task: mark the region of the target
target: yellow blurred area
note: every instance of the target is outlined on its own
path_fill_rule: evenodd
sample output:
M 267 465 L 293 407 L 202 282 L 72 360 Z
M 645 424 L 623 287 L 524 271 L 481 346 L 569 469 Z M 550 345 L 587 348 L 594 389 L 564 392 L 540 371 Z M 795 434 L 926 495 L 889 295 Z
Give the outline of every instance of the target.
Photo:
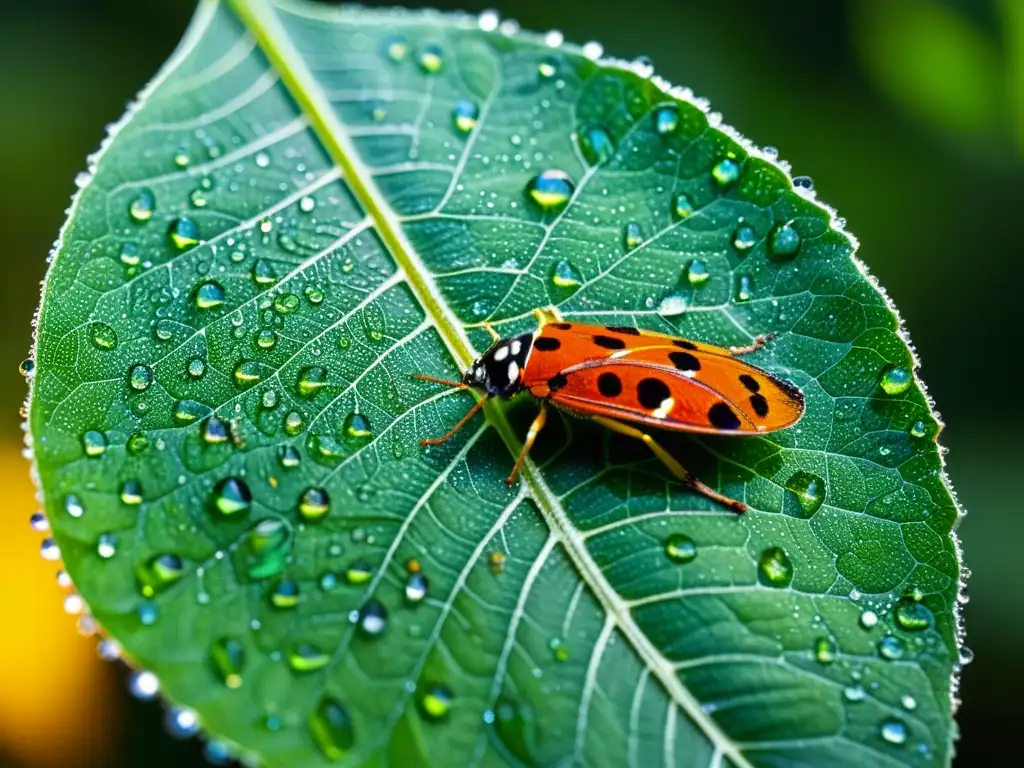
M 5 567 L 0 570 L 0 602 L 4 607 L 5 622 L 0 637 L 0 754 L 7 753 L 26 766 L 72 766 L 85 764 L 108 765 L 118 738 L 114 698 L 109 691 L 112 679 L 95 653 L 95 640 L 82 638 L 75 629 L 75 619 L 63 612 L 63 594 L 54 577 L 59 564 L 44 561 L 39 555 L 40 543 L 44 535 L 32 530 L 26 520 L 37 508 L 27 460 L 22 457 L 19 445 L 10 442 L 0 445 L 0 486 L 6 489 L 8 500 L 0 520 L 0 538 L 3 542 Z

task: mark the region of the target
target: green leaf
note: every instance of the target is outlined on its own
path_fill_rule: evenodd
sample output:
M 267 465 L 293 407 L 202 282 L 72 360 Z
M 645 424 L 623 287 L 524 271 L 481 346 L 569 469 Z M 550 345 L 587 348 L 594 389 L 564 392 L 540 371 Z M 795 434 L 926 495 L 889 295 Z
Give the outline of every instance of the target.
M 700 103 L 633 68 L 584 56 L 579 49 L 468 18 L 240 1 L 226 6 L 204 1 L 182 46 L 106 143 L 76 198 L 43 290 L 29 418 L 36 468 L 57 545 L 90 611 L 135 663 L 155 673 L 170 701 L 195 709 L 204 728 L 267 765 L 401 765 L 944 765 L 950 762 L 960 560 L 952 531 L 958 519 L 935 440 L 938 429 L 895 312 L 861 267 L 835 218 L 773 158 L 720 127 Z M 508 336 L 534 328 L 533 308 L 550 305 L 570 319 L 652 328 L 727 346 L 773 331 L 777 337 L 750 359 L 804 388 L 809 408 L 795 429 L 752 439 L 665 436 L 665 445 L 703 480 L 751 507 L 741 518 L 680 486 L 639 445 L 567 415 L 553 415 L 516 487 L 503 484 L 536 405 L 493 401 L 448 444 L 421 450 L 419 440 L 448 430 L 474 402 L 469 394 L 410 379 L 417 372 L 453 378 L 489 343 L 485 320 Z

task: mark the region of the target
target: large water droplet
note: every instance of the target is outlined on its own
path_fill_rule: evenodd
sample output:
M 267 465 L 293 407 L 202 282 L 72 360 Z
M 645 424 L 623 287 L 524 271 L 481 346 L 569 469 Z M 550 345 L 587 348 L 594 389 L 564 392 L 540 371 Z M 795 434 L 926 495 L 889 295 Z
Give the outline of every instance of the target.
M 214 507 L 220 514 L 231 517 L 238 516 L 248 513 L 252 504 L 252 494 L 247 484 L 243 479 L 236 477 L 225 477 L 214 486 L 212 500 Z
M 878 625 L 878 616 L 873 610 L 864 610 L 858 620 L 863 629 L 871 629 Z
M 569 175 L 560 170 L 550 169 L 542 172 L 528 182 L 526 190 L 531 200 L 542 210 L 546 212 L 556 212 L 561 210 L 567 205 L 575 190 L 575 185 Z
M 321 669 L 329 663 L 330 655 L 312 643 L 306 642 L 300 642 L 292 646 L 288 654 L 288 662 L 290 667 L 297 672 L 311 672 Z
M 614 156 L 616 149 L 615 143 L 608 131 L 599 125 L 592 125 L 584 128 L 578 134 L 579 148 L 585 160 L 591 165 L 595 165 L 608 162 Z
M 448 687 L 437 683 L 428 683 L 422 686 L 417 701 L 421 712 L 427 720 L 440 721 L 447 717 L 451 710 L 454 700 L 454 694 Z
M 294 468 L 299 466 L 301 462 L 301 455 L 295 447 L 289 444 L 286 444 L 279 447 L 278 452 L 279 461 L 282 467 L 287 468 Z
M 88 332 L 91 343 L 98 349 L 106 351 L 112 350 L 116 348 L 118 344 L 118 338 L 114 329 L 106 323 L 102 322 L 94 322 L 89 325 Z
M 146 390 L 153 384 L 154 380 L 152 369 L 146 365 L 140 364 L 132 367 L 129 371 L 128 381 L 131 388 L 136 391 L 141 392 Z
M 215 309 L 223 305 L 226 297 L 224 289 L 218 282 L 210 280 L 199 285 L 195 292 L 194 302 L 196 307 L 203 310 L 208 310 Z
M 662 135 L 666 135 L 672 133 L 678 128 L 679 122 L 679 110 L 677 104 L 667 104 L 656 109 L 653 116 L 654 124 L 656 132 Z
M 260 259 L 255 262 L 251 270 L 252 278 L 257 285 L 264 286 L 270 286 L 277 282 L 278 278 L 276 272 L 270 263 Z
M 882 375 L 880 383 L 881 387 L 886 394 L 891 395 L 901 394 L 910 388 L 913 382 L 913 375 L 907 368 L 896 366 L 892 366 L 885 369 Z
M 296 386 L 296 390 L 300 397 L 309 398 L 314 396 L 327 385 L 328 373 L 325 367 L 319 366 L 312 366 L 302 369 L 299 375 Z
M 474 102 L 464 99 L 457 101 L 453 109 L 452 116 L 454 124 L 457 130 L 463 133 L 470 133 L 476 125 L 479 115 L 479 108 Z
M 431 44 L 423 47 L 420 51 L 418 57 L 418 62 L 422 71 L 428 74 L 434 74 L 440 71 L 444 65 L 443 52 L 440 46 Z
M 388 621 L 388 613 L 384 605 L 376 599 L 369 599 L 359 610 L 356 619 L 359 630 L 366 637 L 377 637 L 385 631 Z
M 236 385 L 242 388 L 248 388 L 253 386 L 261 381 L 265 367 L 260 362 L 249 360 L 242 360 L 236 367 L 233 374 Z
M 330 511 L 330 501 L 328 493 L 323 488 L 311 487 L 305 490 L 301 495 L 299 501 L 299 513 L 304 520 L 311 521 L 321 520 Z
M 140 593 L 145 597 L 150 598 L 179 580 L 184 574 L 184 563 L 178 555 L 171 553 L 155 555 L 137 567 L 136 572 L 137 583 Z
M 288 578 L 284 578 L 275 584 L 270 593 L 270 601 L 273 606 L 280 609 L 289 609 L 297 606 L 300 598 L 300 589 L 298 583 L 292 579 Z
M 340 762 L 354 745 L 355 739 L 353 725 L 347 711 L 339 701 L 326 696 L 321 699 L 308 722 L 309 730 L 314 742 L 327 760 L 331 762 Z
M 777 226 L 769 237 L 768 244 L 769 254 L 777 259 L 789 259 L 797 254 L 801 245 L 801 238 L 791 221 Z
M 211 415 L 204 423 L 202 428 L 201 435 L 203 442 L 207 444 L 221 444 L 225 443 L 229 440 L 231 435 L 229 425 L 215 415 Z
M 292 549 L 293 538 L 290 528 L 281 520 L 270 518 L 258 523 L 247 533 L 242 546 L 239 550 L 241 566 L 250 578 L 257 580 L 265 579 L 281 574 L 285 568 Z
M 168 236 L 177 249 L 182 251 L 195 246 L 200 242 L 200 235 L 198 226 L 192 220 L 185 217 L 180 217 L 173 220 L 169 226 L 168 231 Z
M 208 409 L 204 405 L 193 400 L 179 400 L 174 404 L 173 415 L 174 421 L 179 425 L 183 426 L 193 423 L 203 417 L 206 413 Z
M 275 310 L 281 314 L 287 315 L 292 313 L 299 309 L 301 303 L 300 299 L 296 294 L 290 293 L 286 293 L 275 296 L 274 305 Z
M 712 169 L 712 175 L 716 183 L 722 188 L 726 188 L 732 185 L 738 180 L 741 168 L 738 162 L 734 158 L 728 157 L 718 162 Z
M 135 479 L 128 479 L 122 485 L 119 494 L 120 499 L 123 504 L 131 506 L 136 506 L 141 504 L 143 500 L 143 493 L 141 483 Z
M 890 719 L 883 722 L 881 726 L 881 735 L 884 740 L 895 745 L 901 745 L 905 743 L 907 739 L 907 730 L 905 725 L 899 721 L 894 719 Z
M 364 414 L 352 412 L 347 415 L 344 421 L 343 430 L 345 437 L 351 441 L 356 441 L 362 443 L 368 442 L 373 436 L 372 428 L 368 419 Z
M 803 471 L 798 471 L 789 477 L 785 487 L 794 495 L 802 512 L 801 518 L 809 518 L 821 507 L 824 501 L 826 487 L 823 479 L 811 473 Z
M 230 689 L 237 689 L 243 684 L 242 674 L 244 670 L 246 655 L 244 646 L 239 640 L 228 637 L 224 637 L 215 641 L 211 646 L 209 656 L 214 670 L 223 684 Z
M 129 205 L 129 212 L 132 219 L 137 222 L 147 222 L 152 218 L 155 208 L 155 199 L 153 193 L 147 189 L 142 189 Z
M 663 297 L 658 306 L 657 310 L 658 314 L 668 317 L 683 314 L 686 310 L 688 305 L 686 299 L 682 294 L 673 292 Z
M 664 543 L 664 550 L 667 557 L 673 562 L 679 564 L 689 563 L 695 559 L 698 553 L 697 548 L 693 540 L 689 537 L 680 533 L 676 533 L 669 536 Z
M 100 456 L 106 451 L 107 443 L 106 439 L 103 433 L 91 430 L 84 433 L 82 440 L 83 448 L 86 455 L 92 457 Z
M 568 261 L 560 260 L 552 267 L 551 277 L 552 283 L 557 287 L 565 289 L 571 289 L 579 287 L 583 283 L 583 278 L 579 271 L 571 264 Z
M 922 631 L 930 628 L 934 622 L 933 614 L 925 605 L 911 597 L 904 597 L 897 604 L 894 611 L 894 615 L 896 622 L 902 629 L 912 632 Z
M 777 588 L 788 587 L 792 581 L 794 572 L 792 563 L 787 553 L 781 547 L 769 547 L 763 551 L 760 557 L 758 567 L 758 577 L 760 582 L 766 586 Z

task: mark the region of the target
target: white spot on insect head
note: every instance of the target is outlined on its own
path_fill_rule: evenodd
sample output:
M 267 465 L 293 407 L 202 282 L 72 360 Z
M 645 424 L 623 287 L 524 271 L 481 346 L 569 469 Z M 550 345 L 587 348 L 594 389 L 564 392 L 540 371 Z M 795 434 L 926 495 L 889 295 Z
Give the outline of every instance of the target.
M 520 371 L 517 363 L 513 359 L 513 361 L 509 363 L 508 370 L 508 379 L 509 383 L 513 383 L 518 381 Z
M 507 345 L 501 347 L 496 350 L 493 356 L 493 359 L 498 362 L 502 361 L 507 358 L 509 353 L 509 349 Z
M 663 419 L 668 416 L 675 404 L 674 398 L 670 397 L 664 399 L 661 403 L 659 407 L 652 412 L 652 416 Z

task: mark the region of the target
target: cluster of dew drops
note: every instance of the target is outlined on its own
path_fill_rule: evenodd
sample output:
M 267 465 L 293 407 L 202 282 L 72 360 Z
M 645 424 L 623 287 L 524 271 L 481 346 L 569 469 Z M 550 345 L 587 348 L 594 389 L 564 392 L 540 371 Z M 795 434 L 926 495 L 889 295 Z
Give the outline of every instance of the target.
M 284 575 L 292 550 L 292 527 L 283 519 L 267 518 L 252 525 L 239 547 L 242 566 L 251 578 L 268 582 L 267 600 L 275 610 L 288 611 L 301 603 L 300 584 Z M 881 627 L 880 614 L 890 613 L 901 635 L 886 631 L 876 643 L 879 659 L 895 661 L 906 657 L 914 635 L 932 627 L 935 620 L 917 592 L 910 592 L 894 603 L 863 608 L 858 625 L 868 633 Z M 159 609 L 153 598 L 188 574 L 183 558 L 168 551 L 154 556 L 137 569 L 140 623 L 150 627 L 159 621 Z M 327 695 L 317 704 L 307 724 L 315 743 L 330 760 L 343 755 L 355 742 L 351 719 L 342 702 Z M 526 185 L 525 194 L 542 212 L 556 214 L 566 209 L 576 190 L 574 180 L 564 171 L 551 168 L 534 175 Z M 220 683 L 231 690 L 242 687 L 245 677 L 247 649 L 237 637 L 221 637 L 209 649 L 210 666 Z M 180 427 L 197 423 L 202 441 L 209 445 L 232 443 L 232 425 L 193 400 L 178 400 L 173 407 L 173 419 Z M 252 507 L 252 492 L 243 476 L 224 477 L 211 489 L 210 508 L 220 520 L 244 520 Z M 350 412 L 340 429 L 340 442 L 320 436 L 306 441 L 310 451 L 328 459 L 371 441 L 374 431 L 365 415 Z M 812 472 L 796 471 L 785 485 L 800 518 L 810 519 L 827 500 L 826 482 Z M 794 563 L 782 546 L 764 548 L 757 562 L 757 582 L 767 589 L 789 589 L 795 575 Z M 422 716 L 435 723 L 446 719 L 456 698 L 447 684 L 408 684 Z M 593 164 L 609 161 L 617 151 L 613 137 L 599 124 L 582 127 L 576 137 L 583 156 Z M 388 627 L 388 608 L 373 597 L 349 615 L 361 636 L 380 637 Z M 323 572 L 316 585 L 324 591 L 367 584 L 374 576 L 371 564 L 359 559 L 340 572 Z M 310 643 L 297 643 L 288 649 L 284 660 L 297 675 L 320 670 L 330 662 L 331 654 Z M 315 523 L 331 513 L 331 500 L 326 488 L 308 487 L 296 502 L 296 513 L 303 523 Z M 700 547 L 688 534 L 675 531 L 663 537 L 664 557 L 681 569 L 698 559 Z M 81 633 L 92 636 L 100 630 L 65 570 L 56 576 L 66 593 L 64 610 L 78 616 Z M 768 254 L 779 260 L 795 257 L 802 239 L 790 221 L 776 227 L 766 238 Z M 499 734 L 516 734 L 516 719 L 524 716 L 517 701 L 500 699 L 482 714 L 485 724 L 506 724 Z M 166 234 L 176 249 L 183 252 L 203 242 L 198 225 L 186 216 L 171 220 Z M 174 706 L 166 712 L 169 733 L 183 739 L 199 732 L 201 723 L 195 710 Z M 210 279 L 197 286 L 191 297 L 198 311 L 218 310 L 228 301 L 222 284 Z M 427 599 L 430 583 L 416 560 L 406 562 L 405 600 L 412 605 Z M 328 370 L 318 365 L 302 369 L 294 387 L 299 398 L 315 397 L 328 383 Z M 820 665 L 845 663 L 835 638 L 824 631 L 806 653 Z M 901 395 L 914 383 L 910 369 L 892 365 L 883 371 L 879 384 L 885 395 Z M 466 135 L 475 129 L 481 109 L 472 100 L 457 100 L 452 112 L 453 129 Z M 556 288 L 573 291 L 584 283 L 580 269 L 564 259 L 553 266 L 549 277 Z M 710 170 L 714 183 L 723 191 L 735 185 L 743 169 L 735 157 L 725 156 Z M 138 362 L 124 373 L 129 394 L 145 393 L 157 380 L 151 366 Z M 129 217 L 140 225 L 152 220 L 157 206 L 153 193 L 142 189 L 129 206 Z M 904 719 L 889 716 L 879 726 L 880 737 L 892 745 L 905 745 L 912 736 Z M 842 693 L 850 704 L 868 699 L 878 682 L 865 683 L 863 672 L 850 663 L 852 681 Z M 418 66 L 428 76 L 443 70 L 445 53 L 438 45 L 425 45 L 415 55 Z M 154 673 L 138 670 L 130 680 L 130 690 L 139 699 L 153 699 L 161 688 Z M 115 330 L 103 322 L 93 322 L 86 335 L 97 349 L 111 350 L 119 346 Z M 668 103 L 652 113 L 654 131 L 670 135 L 679 125 L 678 107 Z M 244 389 L 259 383 L 264 369 L 257 361 L 244 361 L 234 370 L 235 385 Z M 85 457 L 100 458 L 108 448 L 106 434 L 89 430 L 80 437 Z M 383 55 L 395 64 L 413 55 L 406 39 L 394 35 L 383 42 Z M 706 262 L 694 257 L 684 268 L 684 278 L 692 289 L 705 284 L 711 276 Z M 145 501 L 144 489 L 136 478 L 123 482 L 118 495 L 122 504 L 137 507 Z M 741 220 L 731 242 L 742 256 L 758 243 L 758 234 Z M 696 212 L 694 200 L 680 192 L 669 202 L 672 219 L 679 223 Z M 480 16 L 481 29 L 513 35 L 518 29 L 514 22 L 501 22 L 492 11 Z M 270 287 L 279 279 L 270 263 L 258 260 L 251 269 L 257 286 Z M 626 253 L 641 246 L 646 238 L 638 223 L 625 225 L 621 242 Z M 96 546 L 97 557 L 108 560 L 119 554 L 116 533 L 100 534 Z M 205 748 L 212 763 L 224 763 L 238 757 L 226 744 L 211 739 Z M 274 311 L 284 315 L 300 310 L 302 298 L 287 292 L 273 298 Z M 69 492 L 62 502 L 63 514 L 72 519 L 83 518 L 87 509 L 77 494 Z M 126 243 L 119 256 L 129 271 L 145 267 L 137 245 Z M 674 293 L 663 299 L 657 312 L 668 316 L 686 311 L 686 299 Z M 128 453 L 141 454 L 160 442 L 140 432 L 127 439 Z M 300 466 L 302 453 L 288 443 L 277 451 L 284 470 Z M 306 427 L 299 412 L 291 411 L 282 420 L 286 435 L 300 435 Z M 204 208 L 213 182 L 205 178 L 189 197 L 192 207 Z M 537 66 L 541 79 L 557 78 L 559 59 L 548 55 Z M 102 639 L 98 651 L 107 661 L 122 658 L 117 641 Z M 555 662 L 569 659 L 568 644 L 554 636 L 548 645 Z M 193 380 L 203 378 L 207 364 L 198 357 L 188 362 L 184 374 Z M 49 536 L 40 545 L 43 559 L 59 562 L 60 550 Z M 153 331 L 158 342 L 173 339 L 173 323 L 158 320 Z M 734 300 L 743 301 L 751 297 L 750 277 L 738 276 Z M 259 330 L 258 347 L 269 350 L 277 342 L 273 329 Z M 44 512 L 32 514 L 31 527 L 46 534 L 51 526 Z M 498 577 L 504 569 L 504 556 L 495 551 L 487 558 L 491 571 Z M 271 732 L 286 727 L 280 717 L 268 715 L 262 725 Z M 304 298 L 315 306 L 325 300 L 322 290 L 309 288 Z M 928 426 L 919 420 L 908 430 L 913 438 L 926 437 Z M 582 49 L 590 59 L 601 58 L 602 48 L 593 42 Z M 310 196 L 298 201 L 301 212 L 312 213 L 317 202 Z M 277 407 L 275 391 L 267 389 L 262 400 L 266 409 Z M 899 700 L 908 714 L 919 705 L 908 693 Z M 22 362 L 21 373 L 28 379 L 36 372 L 32 359 Z M 545 38 L 550 47 L 560 47 L 563 36 L 554 31 Z M 812 190 L 813 184 L 804 176 L 793 179 L 797 189 Z M 183 151 L 174 155 L 175 166 L 187 167 L 190 158 Z M 269 157 L 262 152 L 255 157 L 258 168 L 269 165 Z M 970 650 L 963 649 L 959 664 L 970 662 Z M 352 537 L 360 541 L 368 534 L 356 528 Z M 221 150 L 211 141 L 210 156 L 215 158 Z M 856 603 L 863 598 L 855 589 L 849 598 Z M 199 603 L 210 602 L 200 586 Z M 921 743 L 917 750 L 927 757 L 928 747 Z M 278 243 L 288 250 L 287 234 Z

